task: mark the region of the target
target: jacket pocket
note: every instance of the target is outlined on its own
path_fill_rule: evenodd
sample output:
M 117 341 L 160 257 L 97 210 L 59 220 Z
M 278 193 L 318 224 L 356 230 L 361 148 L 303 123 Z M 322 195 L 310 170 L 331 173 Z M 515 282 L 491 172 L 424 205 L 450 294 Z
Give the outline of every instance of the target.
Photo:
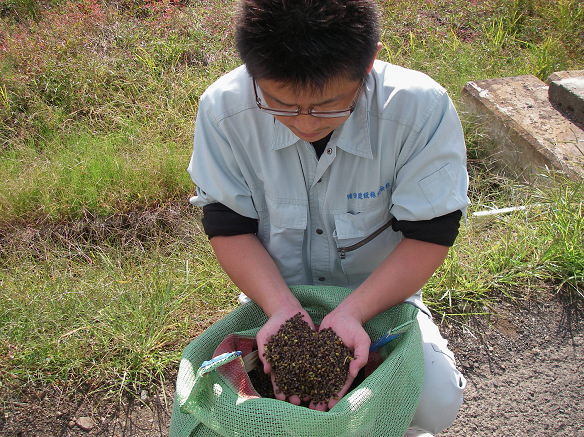
M 355 213 L 349 213 L 335 214 L 335 236 L 337 247 L 337 252 L 343 272 L 347 275 L 365 275 L 364 279 L 381 263 L 400 241 L 400 235 L 391 229 L 391 222 L 392 216 L 386 208 L 381 208 L 373 210 Z
M 267 233 L 263 241 L 266 248 L 274 260 L 285 281 L 290 284 L 296 284 L 305 282 L 304 261 L 303 252 L 305 232 L 307 227 L 308 215 L 308 209 L 307 205 L 294 203 L 289 203 L 268 201 L 267 209 L 268 209 L 269 224 L 266 229 Z

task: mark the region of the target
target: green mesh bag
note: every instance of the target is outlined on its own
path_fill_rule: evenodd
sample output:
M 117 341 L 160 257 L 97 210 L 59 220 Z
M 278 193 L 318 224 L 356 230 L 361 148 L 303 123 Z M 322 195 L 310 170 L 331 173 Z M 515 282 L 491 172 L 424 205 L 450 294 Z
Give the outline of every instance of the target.
M 239 307 L 209 328 L 186 347 L 180 364 L 170 428 L 170 437 L 243 436 L 261 437 L 292 436 L 303 437 L 374 436 L 378 437 L 403 436 L 412 419 L 418 403 L 423 381 L 423 357 L 420 332 L 416 319 L 417 309 L 410 304 L 401 304 L 378 315 L 363 326 L 373 341 L 388 333 L 400 333 L 399 337 L 383 347 L 380 352 L 383 358 L 381 364 L 355 388 L 348 393 L 329 411 L 322 412 L 270 398 L 263 398 L 258 395 L 244 369 L 240 351 L 233 351 L 216 355 L 220 343 L 224 349 L 229 337 L 234 334 L 252 339 L 268 319 L 258 305 L 252 302 Z M 290 288 L 316 324 L 345 298 L 353 290 L 328 286 L 295 286 Z

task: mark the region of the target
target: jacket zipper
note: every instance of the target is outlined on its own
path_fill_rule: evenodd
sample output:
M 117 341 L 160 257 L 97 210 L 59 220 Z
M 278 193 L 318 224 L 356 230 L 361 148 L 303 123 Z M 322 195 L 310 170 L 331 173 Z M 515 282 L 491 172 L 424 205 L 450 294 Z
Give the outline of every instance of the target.
M 357 249 L 363 246 L 375 238 L 385 230 L 391 225 L 392 220 L 390 219 L 389 221 L 364 239 L 350 246 L 345 247 L 337 248 L 337 252 L 339 253 L 340 259 L 346 259 L 346 253 Z

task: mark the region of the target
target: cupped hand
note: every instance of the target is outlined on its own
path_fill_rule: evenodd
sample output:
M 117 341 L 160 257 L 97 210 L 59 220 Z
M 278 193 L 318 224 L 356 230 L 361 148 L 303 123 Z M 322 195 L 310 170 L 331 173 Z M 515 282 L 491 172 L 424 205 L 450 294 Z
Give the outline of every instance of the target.
M 327 315 L 322 321 L 319 327 L 319 330 L 330 328 L 340 337 L 343 342 L 353 353 L 354 358 L 349 365 L 349 370 L 346 382 L 336 396 L 326 402 L 315 403 L 311 402 L 309 407 L 316 410 L 325 411 L 331 408 L 347 393 L 358 373 L 367 363 L 369 355 L 369 349 L 371 342 L 370 338 L 364 329 L 360 320 L 349 312 L 345 312 L 341 309 L 337 308 Z
M 287 400 L 291 403 L 297 405 L 301 404 L 301 399 L 296 395 L 289 396 L 278 389 L 276 384 L 270 363 L 265 359 L 265 346 L 272 336 L 275 335 L 282 325 L 289 319 L 301 312 L 303 318 L 309 325 L 311 329 L 315 329 L 315 325 L 306 311 L 299 305 L 282 306 L 277 312 L 273 313 L 266 323 L 256 335 L 256 339 L 258 347 L 258 354 L 263 366 L 264 373 L 269 374 L 271 379 L 276 399 L 283 400 Z

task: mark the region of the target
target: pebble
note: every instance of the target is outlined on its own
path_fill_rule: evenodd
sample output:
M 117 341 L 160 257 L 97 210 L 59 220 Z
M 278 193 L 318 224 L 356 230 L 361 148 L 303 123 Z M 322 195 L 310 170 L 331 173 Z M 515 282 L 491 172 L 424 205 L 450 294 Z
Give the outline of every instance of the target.
M 92 418 L 85 416 L 77 419 L 75 423 L 78 427 L 85 431 L 89 431 L 95 427 L 95 423 Z
M 148 391 L 146 390 L 142 390 L 141 393 L 140 398 L 142 401 L 146 401 L 148 399 L 149 395 Z

